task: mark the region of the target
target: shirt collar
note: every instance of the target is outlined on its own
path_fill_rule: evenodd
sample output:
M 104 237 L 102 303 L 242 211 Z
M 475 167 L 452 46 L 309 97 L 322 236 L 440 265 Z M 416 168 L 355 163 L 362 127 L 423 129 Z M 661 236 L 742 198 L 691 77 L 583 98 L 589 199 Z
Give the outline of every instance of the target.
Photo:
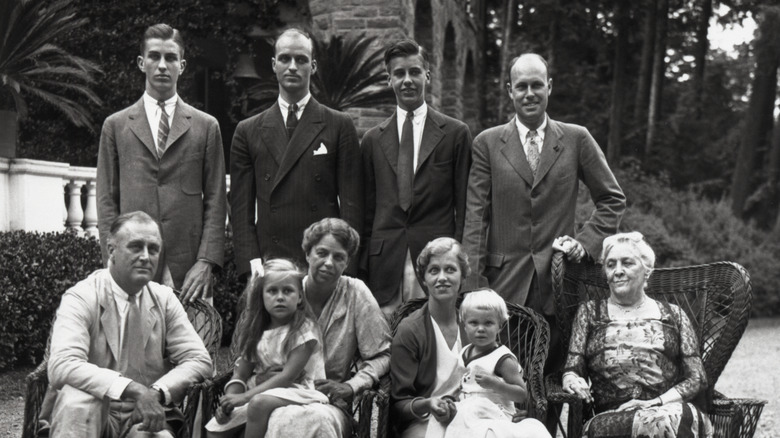
M 309 93 L 303 98 L 297 102 L 298 111 L 302 111 L 307 104 L 311 98 L 311 93 Z M 278 97 L 278 101 L 281 111 L 286 114 L 289 110 L 290 104 L 283 99 L 281 95 Z
M 520 137 L 522 143 L 526 142 L 528 132 L 531 130 L 521 122 L 517 116 L 515 116 L 515 121 Z M 542 141 L 544 140 L 544 135 L 547 124 L 547 116 L 545 113 L 544 119 L 541 125 L 536 129 L 537 133 Z
M 111 283 L 111 289 L 114 297 L 118 300 L 123 304 L 129 303 L 129 294 L 122 289 L 114 279 L 112 275 L 111 276 L 109 272 L 109 276 Z M 138 292 L 137 297 L 140 299 L 142 295 L 145 287 Z
M 144 102 L 147 107 L 154 108 L 158 106 L 158 101 L 151 96 L 145 91 L 143 95 Z M 177 104 L 178 95 L 176 92 L 172 97 L 164 101 L 166 107 L 175 106 L 176 102 Z
M 421 122 L 427 115 L 427 105 L 424 101 L 422 105 L 421 105 L 413 111 L 414 116 L 413 123 L 417 124 Z M 407 111 L 403 109 L 398 105 L 396 109 L 398 116 L 398 120 L 402 122 L 406 119 L 407 115 Z

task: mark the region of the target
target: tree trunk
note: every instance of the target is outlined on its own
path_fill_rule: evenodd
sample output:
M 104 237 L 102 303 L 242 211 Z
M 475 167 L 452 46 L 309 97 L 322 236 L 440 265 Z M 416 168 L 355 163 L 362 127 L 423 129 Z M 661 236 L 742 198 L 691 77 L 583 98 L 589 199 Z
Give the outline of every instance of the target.
M 745 203 L 753 188 L 751 179 L 756 169 L 757 160 L 756 153 L 759 147 L 767 141 L 767 134 L 770 129 L 777 85 L 777 73 L 779 56 L 774 39 L 777 29 L 780 25 L 780 13 L 771 9 L 766 9 L 756 17 L 759 24 L 759 36 L 755 43 L 756 64 L 749 103 L 742 128 L 741 142 L 736 160 L 731 189 L 732 203 L 732 210 L 735 216 L 743 218 Z
M 510 43 L 512 36 L 512 31 L 515 25 L 516 0 L 506 0 L 505 18 L 501 50 L 501 54 L 500 58 L 501 66 L 499 81 L 500 87 L 505 87 L 509 77 L 509 69 Z M 506 100 L 502 97 L 498 109 L 498 123 L 505 123 L 504 107 L 503 102 Z M 506 96 L 506 93 L 501 93 L 502 96 Z
M 772 231 L 775 237 L 780 237 L 780 205 L 777 201 L 780 197 L 780 118 L 775 122 L 772 136 L 771 149 L 768 162 L 768 179 L 770 191 L 770 196 L 767 198 L 772 201 L 766 206 L 769 208 L 775 207 L 776 211 L 771 213 L 776 214 L 775 221 Z
M 643 40 L 638 82 L 637 87 L 634 110 L 634 119 L 637 126 L 644 124 L 644 119 L 648 105 L 648 100 L 650 92 L 650 81 L 652 69 L 653 49 L 655 40 L 656 24 L 656 10 L 658 0 L 645 0 L 645 16 L 643 34 Z
M 695 63 L 694 75 L 693 79 L 694 95 L 693 103 L 694 107 L 694 114 L 697 119 L 701 118 L 701 113 L 703 102 L 703 93 L 705 80 L 706 60 L 706 56 L 709 48 L 708 35 L 709 23 L 713 10 L 712 0 L 701 0 L 701 10 L 698 19 L 696 35 L 696 46 L 694 51 Z
M 647 130 L 644 154 L 645 159 L 649 156 L 655 141 L 658 116 L 662 103 L 663 83 L 665 76 L 666 66 L 665 62 L 666 50 L 666 38 L 668 19 L 668 0 L 658 0 L 654 49 L 652 76 L 652 83 L 651 85 L 647 119 Z
M 622 116 L 624 111 L 625 91 L 625 67 L 627 55 L 628 26 L 627 7 L 627 2 L 621 0 L 617 0 L 616 5 L 616 15 L 617 31 L 615 47 L 613 80 L 612 85 L 611 106 L 610 123 L 607 150 L 607 159 L 609 164 L 613 166 L 618 162 L 620 156 L 622 140 Z

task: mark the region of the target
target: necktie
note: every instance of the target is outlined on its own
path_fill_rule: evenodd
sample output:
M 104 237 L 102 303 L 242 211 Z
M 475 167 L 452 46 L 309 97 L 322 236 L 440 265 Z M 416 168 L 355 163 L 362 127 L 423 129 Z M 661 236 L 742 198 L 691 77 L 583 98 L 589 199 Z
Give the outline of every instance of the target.
M 403 126 L 397 165 L 398 169 L 397 173 L 399 197 L 399 204 L 404 211 L 407 211 L 411 205 L 412 199 L 412 189 L 414 176 L 413 161 L 414 152 L 413 129 L 413 112 L 409 111 Z
M 298 123 L 297 114 L 298 108 L 297 103 L 289 106 L 288 114 L 286 122 L 286 126 L 288 134 L 288 140 L 291 138 Z
M 158 137 L 157 149 L 158 159 L 161 159 L 163 155 L 166 148 L 166 144 L 169 132 L 170 127 L 169 126 L 168 116 L 165 109 L 165 102 L 161 100 L 157 102 L 161 109 L 160 121 L 158 125 L 158 132 L 157 139 Z
M 128 311 L 125 326 L 120 361 L 120 371 L 123 376 L 143 384 L 143 368 L 144 356 L 142 321 L 140 309 L 138 302 L 138 294 L 128 296 Z
M 532 130 L 528 132 L 527 137 L 528 144 L 527 151 L 527 158 L 533 174 L 535 178 L 536 176 L 540 158 L 539 149 L 539 141 L 540 139 L 536 130 Z

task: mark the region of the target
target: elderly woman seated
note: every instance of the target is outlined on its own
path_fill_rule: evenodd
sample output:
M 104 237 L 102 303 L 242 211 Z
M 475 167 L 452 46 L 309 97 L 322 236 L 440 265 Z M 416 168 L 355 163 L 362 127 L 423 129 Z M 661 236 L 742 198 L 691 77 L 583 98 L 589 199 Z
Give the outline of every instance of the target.
M 653 270 L 656 255 L 638 232 L 609 236 L 603 243 L 602 260 L 610 290 L 609 299 L 583 303 L 579 308 L 573 324 L 569 353 L 563 376 L 563 389 L 594 405 L 596 415 L 585 426 L 584 435 L 588 437 L 712 437 L 712 427 L 708 418 L 692 401 L 707 386 L 696 334 L 685 312 L 674 304 L 656 301 L 645 294 L 648 279 Z M 589 389 L 587 378 L 593 383 Z

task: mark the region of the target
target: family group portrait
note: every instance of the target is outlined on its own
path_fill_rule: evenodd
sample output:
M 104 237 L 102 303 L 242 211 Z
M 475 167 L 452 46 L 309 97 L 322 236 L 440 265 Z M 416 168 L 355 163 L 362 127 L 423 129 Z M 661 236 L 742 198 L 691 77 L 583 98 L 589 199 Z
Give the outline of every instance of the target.
M 105 438 L 770 438 L 780 436 L 780 170 L 780 3 L 759 0 L 0 0 L 0 437 Z

